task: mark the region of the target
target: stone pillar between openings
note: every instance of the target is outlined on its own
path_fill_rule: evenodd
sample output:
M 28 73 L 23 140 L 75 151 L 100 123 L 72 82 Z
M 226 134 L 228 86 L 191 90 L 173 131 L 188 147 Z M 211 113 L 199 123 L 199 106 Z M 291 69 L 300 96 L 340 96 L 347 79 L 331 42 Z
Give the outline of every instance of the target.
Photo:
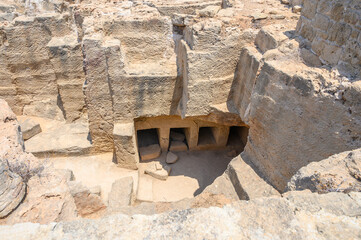
M 138 169 L 139 157 L 137 146 L 136 136 L 136 132 L 134 126 L 134 122 L 130 123 L 115 124 L 113 134 L 114 142 L 114 161 L 121 167 L 131 169 Z

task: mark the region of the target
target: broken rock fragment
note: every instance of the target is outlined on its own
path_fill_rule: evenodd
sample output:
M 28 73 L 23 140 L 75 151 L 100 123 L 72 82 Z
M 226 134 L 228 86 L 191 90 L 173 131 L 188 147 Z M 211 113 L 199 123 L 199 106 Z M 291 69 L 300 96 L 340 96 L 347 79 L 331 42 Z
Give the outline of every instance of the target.
M 172 164 L 178 161 L 178 156 L 175 154 L 171 152 L 168 152 L 166 158 L 166 163 L 171 164 Z
M 42 130 L 39 123 L 32 119 L 23 119 L 25 120 L 20 120 L 19 122 L 24 140 L 27 140 L 41 132 Z
M 146 168 L 145 173 L 151 176 L 160 180 L 167 180 L 168 177 L 171 171 L 171 168 L 167 166 L 162 167 L 162 169 L 158 170 L 156 166 L 157 165 L 152 165 L 147 169 Z

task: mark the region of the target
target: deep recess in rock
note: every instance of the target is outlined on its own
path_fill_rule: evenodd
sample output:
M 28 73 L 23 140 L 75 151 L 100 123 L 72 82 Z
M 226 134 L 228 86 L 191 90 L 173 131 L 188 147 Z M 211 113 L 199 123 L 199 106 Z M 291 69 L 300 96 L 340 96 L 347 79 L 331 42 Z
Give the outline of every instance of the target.
M 361 173 L 361 0 L 129 0 L 0 0 L 0 181 L 0 225 L 27 222 L 49 223 L 74 220 L 79 217 L 101 219 L 44 225 L 23 225 L 0 228 L 0 239 L 30 238 L 63 239 L 95 238 L 204 239 L 331 239 L 358 239 L 361 235 L 360 209 Z M 169 213 L 148 217 L 144 216 L 164 212 Z M 138 215 L 131 218 L 115 214 Z M 219 207 L 195 210 L 191 208 Z

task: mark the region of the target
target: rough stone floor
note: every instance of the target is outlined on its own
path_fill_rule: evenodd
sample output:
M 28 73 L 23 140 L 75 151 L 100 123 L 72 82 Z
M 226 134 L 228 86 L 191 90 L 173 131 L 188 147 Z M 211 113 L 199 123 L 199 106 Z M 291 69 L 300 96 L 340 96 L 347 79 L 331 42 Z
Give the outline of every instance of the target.
M 176 163 L 167 165 L 171 167 L 171 173 L 166 181 L 156 179 L 144 173 L 144 169 L 146 169 L 148 165 L 160 161 L 163 166 L 165 163 L 165 152 L 158 158 L 151 161 L 140 163 L 139 187 L 137 196 L 138 200 L 160 202 L 168 202 L 177 201 L 186 198 L 191 198 L 199 194 L 219 176 L 223 174 L 232 158 L 227 155 L 228 151 L 189 151 L 185 152 L 174 152 L 178 155 L 179 159 Z

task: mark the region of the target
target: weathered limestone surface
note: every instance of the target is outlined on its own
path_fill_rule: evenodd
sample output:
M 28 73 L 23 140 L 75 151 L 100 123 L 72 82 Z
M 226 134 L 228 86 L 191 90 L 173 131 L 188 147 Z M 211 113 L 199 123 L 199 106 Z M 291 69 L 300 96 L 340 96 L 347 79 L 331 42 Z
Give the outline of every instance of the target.
M 230 162 L 229 166 L 227 170 L 228 175 L 240 200 L 247 200 L 262 197 L 266 197 L 275 195 L 276 196 L 280 195 L 278 191 L 265 181 L 253 170 L 252 166 L 244 161 L 245 156 L 241 154 Z
M 361 44 L 360 31 L 361 2 L 352 0 L 338 1 L 316 0 L 304 0 L 303 3 L 302 15 L 298 23 L 296 30 L 305 42 L 306 48 L 311 49 L 314 54 L 319 57 L 324 64 L 338 65 L 338 69 L 345 74 L 352 77 L 360 73 L 361 59 Z
M 68 184 L 70 191 L 71 194 L 74 199 L 74 203 L 75 203 L 78 214 L 82 217 L 90 217 L 98 213 L 106 208 L 106 207 L 101 198 L 99 195 L 91 193 L 91 191 L 81 183 L 76 181 L 69 181 Z
M 236 70 L 234 80 L 233 80 L 227 103 L 229 108 L 238 113 L 242 117 L 246 115 L 246 111 L 250 104 L 251 96 L 256 79 L 256 76 L 259 68 L 262 55 L 254 48 L 246 47 L 242 49 L 238 64 Z
M 2 162 L 5 160 L 1 160 L 0 165 L 0 178 L 1 182 L 0 189 L 1 194 L 0 199 L 0 218 L 4 218 L 14 210 L 20 203 L 23 199 L 25 195 L 25 190 L 26 186 L 23 182 L 22 178 L 15 173 L 11 172 L 8 167 L 6 163 Z
M 359 82 L 347 82 L 338 86 L 332 85 L 332 78 L 314 71 L 302 70 L 298 72 L 287 70 L 281 67 L 289 61 L 283 62 L 271 60 L 265 62 L 256 81 L 249 111 L 244 117 L 250 128 L 248 142 L 245 149 L 245 154 L 274 186 L 280 191 L 284 189 L 288 181 L 296 172 L 300 168 L 313 161 L 319 161 L 333 154 L 360 147 L 361 141 L 359 137 L 361 133 L 360 124 L 360 105 L 356 102 L 346 100 L 342 101 L 337 98 L 338 91 L 347 96 L 349 91 L 359 85 Z M 353 95 L 354 99 L 360 96 L 359 92 Z
M 35 222 L 48 223 L 52 221 L 58 221 L 75 219 L 77 216 L 76 208 L 68 187 L 66 183 L 66 175 L 55 171 L 44 163 L 40 161 L 31 154 L 24 152 L 23 138 L 15 115 L 5 101 L 0 99 L 0 149 L 1 171 L 0 175 L 1 181 L 0 189 L 1 193 L 0 198 L 0 213 L 1 219 L 11 213 L 7 218 L 1 220 L 1 224 L 11 224 L 28 221 Z
M 85 106 L 84 95 L 82 89 L 85 79 L 85 75 L 83 69 L 83 57 L 81 45 L 77 40 L 77 36 L 73 33 L 72 35 L 66 35 L 62 37 L 53 37 L 47 45 L 50 61 L 54 69 L 55 74 L 57 78 L 57 83 L 62 110 L 65 118 L 68 122 L 72 122 L 78 119 L 83 115 Z
M 26 16 L 20 16 L 13 20 L 13 24 L 1 29 L 2 34 L 6 37 L 6 44 L 2 44 L 0 47 L 3 54 L 1 55 L 2 61 L 1 67 L 4 72 L 8 82 L 2 82 L 1 87 L 6 87 L 8 94 L 5 94 L 7 100 L 12 98 L 14 99 L 9 101 L 16 114 L 34 115 L 56 119 L 64 119 L 64 115 L 58 105 L 58 89 L 56 72 L 51 63 L 47 48 L 48 43 L 52 37 L 58 37 L 69 34 L 74 31 L 71 29 L 70 16 L 66 14 L 47 13 L 43 13 L 34 17 Z M 15 90 L 11 95 L 10 91 L 11 87 Z
M 298 15 L 280 7 L 280 1 L 214 1 L 116 1 L 112 2 L 87 0 L 80 3 L 37 1 L 18 3 L 6 0 L 9 6 L 0 10 L 10 15 L 1 15 L 0 34 L 0 96 L 6 98 L 17 114 L 34 115 L 71 122 L 88 115 L 90 138 L 87 129 L 67 136 L 68 127 L 60 129 L 58 134 L 43 135 L 42 141 L 34 142 L 40 134 L 29 140 L 25 147 L 35 146 L 41 154 L 57 151 L 65 154 L 90 152 L 115 151 L 114 161 L 121 166 L 136 169 L 139 162 L 136 130 L 157 128 L 159 143 L 158 150 L 168 150 L 170 128 L 182 127 L 190 150 L 225 148 L 231 126 L 246 126 L 249 131 L 248 141 L 242 158 L 248 162 L 235 161 L 230 165 L 232 183 L 238 187 L 238 197 L 242 197 L 240 184 L 250 199 L 258 197 L 249 203 L 239 203 L 243 206 L 254 204 L 254 209 L 220 210 L 223 217 L 241 212 L 238 219 L 226 226 L 234 235 L 229 236 L 219 231 L 220 238 L 239 237 L 249 238 L 267 233 L 289 238 L 329 238 L 328 233 L 333 236 L 356 238 L 344 234 L 359 234 L 358 226 L 352 228 L 355 219 L 348 215 L 341 219 L 328 215 L 324 212 L 296 211 L 292 201 L 274 197 L 262 199 L 264 192 L 257 190 L 266 189 L 266 196 L 276 191 L 265 182 L 282 192 L 290 178 L 302 167 L 341 152 L 361 148 L 361 87 L 359 79 L 360 67 L 360 2 L 353 0 L 342 1 L 312 0 L 281 1 L 292 5 L 295 12 L 302 9 L 295 36 L 292 32 Z M 49 194 L 42 191 L 31 196 L 52 202 L 43 206 L 55 208 L 54 215 L 43 217 L 47 222 L 75 217 L 74 202 L 65 210 L 59 207 L 68 200 L 68 188 L 62 182 Z M 29 221 L 36 221 L 36 210 L 46 214 L 40 201 L 31 204 L 30 196 L 25 205 L 15 213 Z M 338 228 L 322 231 L 334 223 L 351 228 L 341 236 Z M 219 226 L 222 216 L 204 217 L 209 225 Z M 13 137 L 18 142 L 16 149 L 21 148 L 21 137 L 18 132 Z M 250 215 L 259 221 L 247 222 L 243 215 Z M 316 222 L 311 227 L 300 220 L 311 219 Z M 252 180 L 240 173 L 248 169 Z M 257 186 L 256 190 L 248 188 L 248 181 Z M 278 225 L 264 225 L 267 221 L 278 223 L 285 220 Z M 342 199 L 352 195 L 330 195 Z M 172 225 L 164 231 L 174 234 Z M 205 130 L 201 140 L 198 135 L 199 130 Z M 16 155 L 7 153 L 8 158 L 14 160 Z M 220 178 L 219 182 L 229 183 L 228 179 Z M 193 232 L 187 232 L 188 236 L 198 236 Z M 133 222 L 126 217 L 128 227 Z M 257 173 L 268 181 L 262 182 Z M 207 232 L 203 233 L 202 238 L 208 238 Z M 323 199 L 317 197 L 316 205 Z M 74 225 L 67 225 L 65 232 Z M 264 215 L 271 216 L 265 222 Z M 23 155 L 33 160 L 32 155 Z M 184 223 L 192 219 L 181 219 Z M 50 185 L 56 185 L 57 178 Z M 245 142 L 246 133 L 241 138 Z
M 136 169 L 138 168 L 137 165 L 139 162 L 139 157 L 137 145 L 135 132 L 134 123 L 125 123 L 123 124 L 115 124 L 113 132 L 114 145 L 115 149 L 115 157 L 116 163 L 120 166 L 125 168 Z
M 36 156 L 44 158 L 50 156 L 57 156 L 76 155 L 87 154 L 91 152 L 92 145 L 89 138 L 89 125 L 86 123 L 71 123 L 70 124 L 58 123 L 58 125 L 45 132 L 38 134 L 25 142 L 25 150 L 32 153 Z
M 210 109 L 212 105 L 223 103 L 227 100 L 229 90 L 231 86 L 241 47 L 243 44 L 243 39 L 240 30 L 235 28 L 225 29 L 221 20 L 211 20 L 198 22 L 191 26 L 187 26 L 185 30 L 184 37 L 179 48 L 179 55 L 183 81 L 183 92 L 179 107 L 182 117 L 200 115 L 206 115 L 210 113 Z
M 19 125 L 14 114 L 11 110 L 8 104 L 4 100 L 0 99 L 0 170 L 0 218 L 6 217 L 10 213 L 18 206 L 25 196 L 26 184 L 18 173 L 13 172 L 14 162 L 18 160 L 17 155 L 23 154 L 23 141 Z
M 338 191 L 342 192 L 361 191 L 361 148 L 353 151 L 349 151 L 333 155 L 326 159 L 319 162 L 313 162 L 302 168 L 295 174 L 287 184 L 286 191 L 291 191 L 308 189 L 314 192 L 321 192 L 319 193 Z
M 112 185 L 112 189 L 110 193 L 109 192 L 108 205 L 108 211 L 113 211 L 122 207 L 131 205 L 132 201 L 134 200 L 133 191 L 133 178 L 131 177 L 126 177 L 116 180 Z
M 97 151 L 113 151 L 113 130 L 114 126 L 113 117 L 112 99 L 109 86 L 108 79 L 106 59 L 106 54 L 105 50 L 102 46 L 102 41 L 101 36 L 97 35 L 89 37 L 85 37 L 83 41 L 83 46 L 85 58 L 85 71 L 87 72 L 86 76 L 85 91 L 86 101 L 89 119 L 89 128 L 94 146 Z
M 339 193 L 333 193 L 321 195 L 304 192 L 293 192 L 283 198 L 278 197 L 260 198 L 248 201 L 240 201 L 220 208 L 216 207 L 182 210 L 150 216 L 140 215 L 129 216 L 123 215 L 114 215 L 97 220 L 82 220 L 44 225 L 25 223 L 12 226 L 0 226 L 0 235 L 4 240 L 11 239 L 65 239 L 93 238 L 112 239 L 116 238 L 135 239 L 141 239 L 145 238 L 152 239 L 166 238 L 181 239 L 260 239 L 268 238 L 291 239 L 358 239 L 361 235 L 361 223 L 359 218 L 360 214 L 360 193 L 354 193 L 350 195 Z
M 25 140 L 27 140 L 34 136 L 38 134 L 42 131 L 39 123 L 32 119 L 24 119 L 19 121 L 20 126 L 24 141 Z
M 68 187 L 66 178 L 64 174 L 53 171 L 50 168 L 42 173 L 40 177 L 36 176 L 32 177 L 27 184 L 27 194 L 24 200 L 20 205 L 10 216 L 6 218 L 3 224 L 13 224 L 21 222 L 49 223 L 56 221 L 69 221 L 77 218 L 78 214 L 76 205 Z

